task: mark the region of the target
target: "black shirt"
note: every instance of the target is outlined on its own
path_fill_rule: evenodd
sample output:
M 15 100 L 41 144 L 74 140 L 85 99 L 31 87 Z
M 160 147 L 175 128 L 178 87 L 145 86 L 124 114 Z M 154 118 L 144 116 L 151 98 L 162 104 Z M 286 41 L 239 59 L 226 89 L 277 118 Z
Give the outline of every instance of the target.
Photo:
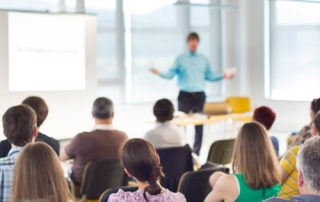
M 36 141 L 42 141 L 46 143 L 50 146 L 52 147 L 52 148 L 59 157 L 60 143 L 55 139 L 45 135 L 41 133 L 38 133 L 38 135 L 36 139 Z M 0 142 L 0 158 L 6 157 L 8 154 L 11 148 L 11 144 L 7 139 Z

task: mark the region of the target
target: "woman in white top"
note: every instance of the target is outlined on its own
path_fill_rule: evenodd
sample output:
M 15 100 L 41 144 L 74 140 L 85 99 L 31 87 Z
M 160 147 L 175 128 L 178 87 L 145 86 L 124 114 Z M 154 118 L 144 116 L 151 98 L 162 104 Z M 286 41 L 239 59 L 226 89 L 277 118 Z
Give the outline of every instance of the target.
M 143 138 L 148 141 L 156 148 L 177 147 L 184 146 L 184 140 L 183 135 L 181 131 L 178 127 L 174 125 L 170 122 L 173 118 L 174 111 L 174 107 L 171 101 L 167 99 L 161 99 L 156 102 L 153 108 L 153 112 L 157 120 L 157 124 L 156 128 L 146 133 L 145 137 Z

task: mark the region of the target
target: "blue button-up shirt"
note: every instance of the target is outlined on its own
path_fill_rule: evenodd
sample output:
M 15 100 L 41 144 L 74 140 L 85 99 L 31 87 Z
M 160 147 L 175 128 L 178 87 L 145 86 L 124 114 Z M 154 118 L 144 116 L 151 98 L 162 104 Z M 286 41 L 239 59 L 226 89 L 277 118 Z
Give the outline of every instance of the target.
M 11 201 L 11 189 L 12 185 L 13 171 L 14 165 L 20 151 L 21 151 L 22 147 L 13 147 L 9 152 L 7 157 L 1 158 L 0 159 L 0 202 L 6 202 Z
M 176 75 L 178 76 L 178 86 L 182 91 L 189 92 L 201 92 L 205 90 L 206 85 L 206 81 L 212 81 L 210 82 L 218 81 L 222 80 L 223 76 L 219 74 L 215 74 L 211 71 L 209 60 L 202 54 L 196 52 L 194 53 L 189 51 L 182 54 L 177 57 L 173 65 L 167 73 L 162 72 L 159 74 L 162 78 L 171 79 Z

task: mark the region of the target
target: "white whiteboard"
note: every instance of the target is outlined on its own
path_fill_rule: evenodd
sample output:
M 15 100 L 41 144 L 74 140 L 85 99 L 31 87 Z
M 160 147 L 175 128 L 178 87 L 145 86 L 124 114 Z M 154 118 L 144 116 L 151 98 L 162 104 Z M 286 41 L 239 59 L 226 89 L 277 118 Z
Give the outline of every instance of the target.
M 40 131 L 48 135 L 59 139 L 72 137 L 78 133 L 92 128 L 93 121 L 90 114 L 91 110 L 91 106 L 96 96 L 96 17 L 92 15 L 76 14 L 59 14 L 0 11 L 0 116 L 10 107 L 21 103 L 23 99 L 32 95 L 39 96 L 45 99 L 49 107 L 49 114 Z M 0 135 L 0 139 L 4 139 L 3 135 Z M 0 124 L 0 129 L 2 132 L 2 124 Z

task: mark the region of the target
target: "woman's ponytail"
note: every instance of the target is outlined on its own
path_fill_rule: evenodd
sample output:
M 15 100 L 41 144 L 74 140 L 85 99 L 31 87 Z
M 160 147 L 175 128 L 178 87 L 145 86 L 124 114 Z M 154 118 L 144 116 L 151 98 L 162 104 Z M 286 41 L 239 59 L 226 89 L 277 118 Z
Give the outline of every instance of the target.
M 147 198 L 146 193 L 147 192 L 151 195 L 156 195 L 160 194 L 162 189 L 159 183 L 160 177 L 163 177 L 164 175 L 162 171 L 162 167 L 159 165 L 158 164 L 150 173 L 148 184 L 150 185 L 145 188 L 143 195 L 146 201 L 149 202 Z
M 129 173 L 140 182 L 148 182 L 148 186 L 144 190 L 143 196 L 147 202 L 149 202 L 147 198 L 147 193 L 150 195 L 157 195 L 161 193 L 162 189 L 160 182 L 160 177 L 163 177 L 164 175 L 162 171 L 162 166 L 158 164 L 160 164 L 160 160 L 158 155 L 154 147 L 148 141 L 138 138 L 134 138 L 129 140 L 123 145 L 120 156 L 121 156 L 122 163 Z

